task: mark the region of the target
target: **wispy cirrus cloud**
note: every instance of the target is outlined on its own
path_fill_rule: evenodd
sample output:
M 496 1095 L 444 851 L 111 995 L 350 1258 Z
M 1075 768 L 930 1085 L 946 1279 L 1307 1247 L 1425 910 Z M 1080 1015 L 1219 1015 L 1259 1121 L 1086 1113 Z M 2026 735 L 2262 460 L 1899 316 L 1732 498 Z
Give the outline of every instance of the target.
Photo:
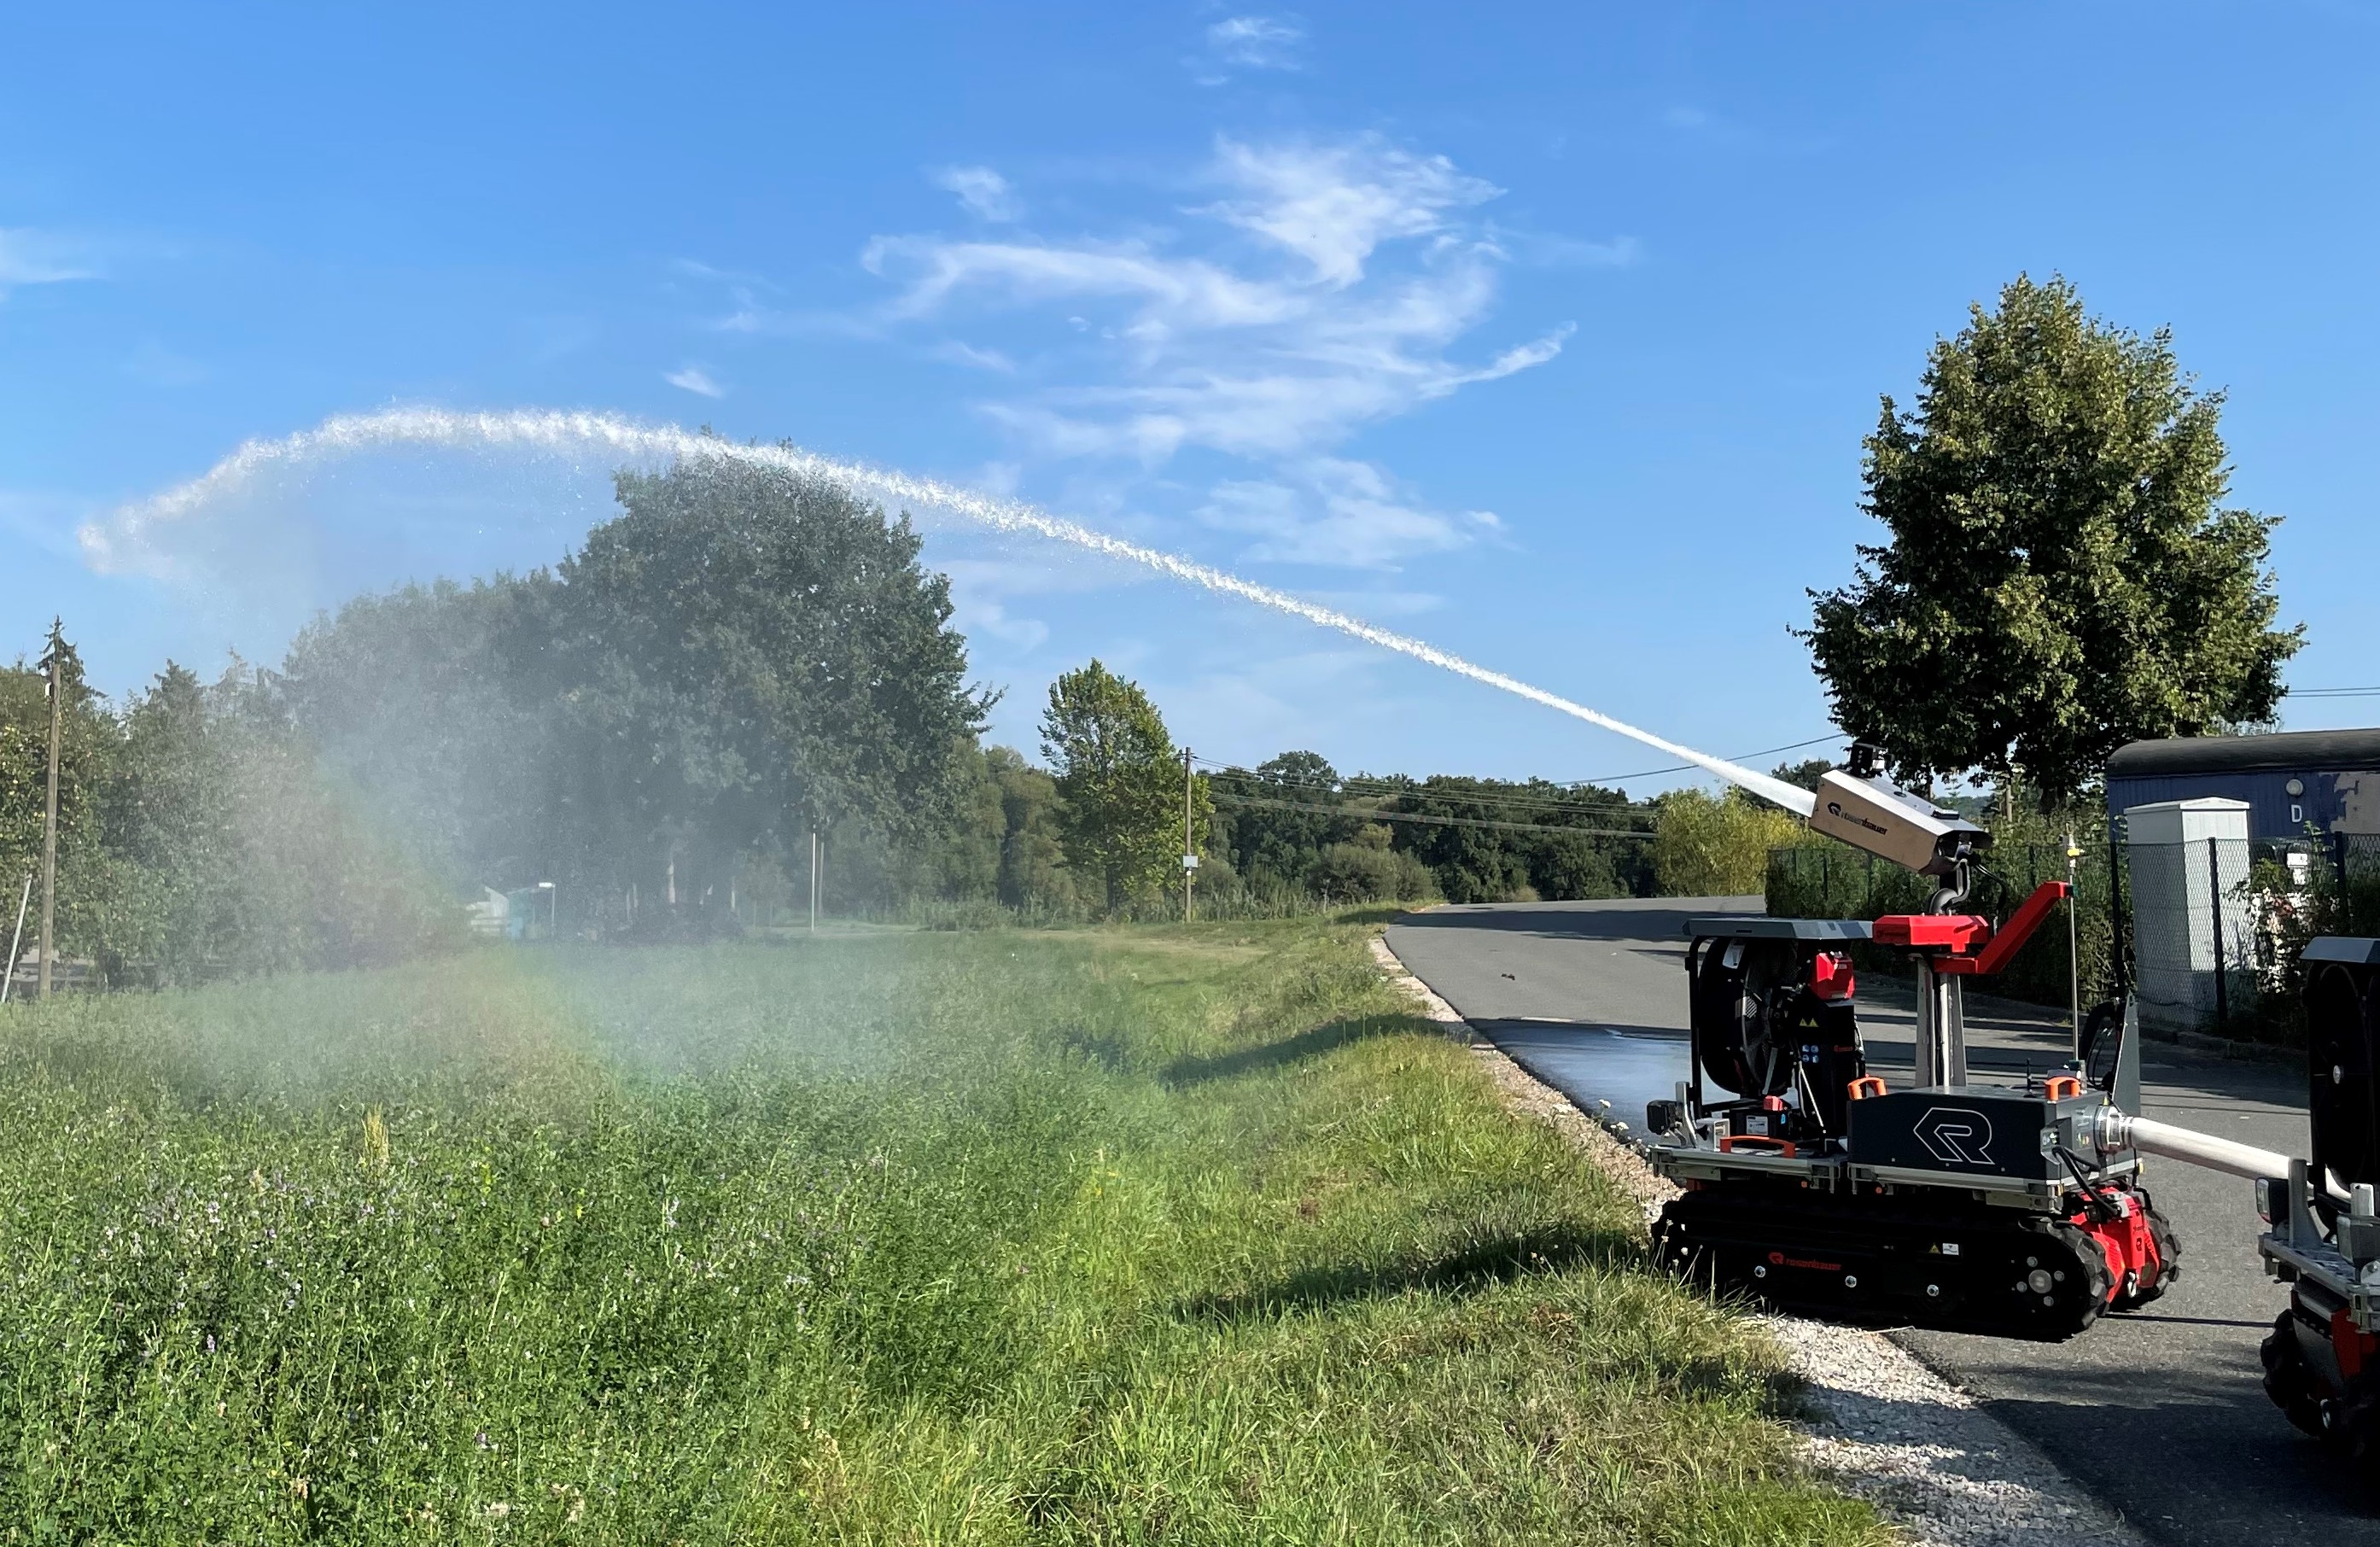
M 1299 51 L 1306 36 L 1301 20 L 1290 16 L 1241 15 L 1224 18 L 1208 26 L 1205 33 L 1208 60 L 1223 66 L 1247 69 L 1293 70 L 1300 67 Z M 1203 76 L 1207 83 L 1220 83 Z
M 862 253 L 865 266 L 898 287 L 880 314 L 889 327 L 965 324 L 973 332 L 1035 329 L 1036 385 L 979 406 L 1032 457 L 1134 460 L 1151 471 L 1184 451 L 1202 450 L 1250 460 L 1250 476 L 1218 481 L 1195 514 L 1208 527 L 1255 535 L 1250 559 L 1375 567 L 1473 542 L 1488 526 L 1478 516 L 1433 510 L 1383 469 L 1331 454 L 1363 427 L 1556 358 L 1572 330 L 1564 323 L 1482 357 L 1458 347 L 1493 314 L 1508 247 L 1477 215 L 1501 190 L 1448 161 L 1365 136 L 1265 142 L 1223 137 L 1161 224 L 1118 222 L 1117 232 L 1049 236 L 1020 229 L 1003 239 L 917 235 L 877 238 Z
M 1021 217 L 1024 208 L 1005 177 L 989 166 L 966 165 L 947 167 L 935 175 L 935 184 L 956 196 L 964 208 L 979 218 L 993 222 L 1010 222 Z
M 694 394 L 715 399 L 723 398 L 726 390 L 698 365 L 689 364 L 674 372 L 664 372 L 663 379 L 667 384 Z
M 1429 508 L 1377 465 L 1362 461 L 1319 457 L 1277 470 L 1271 478 L 1220 481 L 1196 515 L 1208 528 L 1251 534 L 1258 539 L 1244 556 L 1257 561 L 1388 568 L 1405 557 L 1459 548 L 1500 526 L 1492 513 L 1477 511 L 1451 514 Z
M 99 278 L 100 271 L 96 256 L 87 245 L 60 233 L 23 227 L 0 227 L 0 300 L 15 287 Z

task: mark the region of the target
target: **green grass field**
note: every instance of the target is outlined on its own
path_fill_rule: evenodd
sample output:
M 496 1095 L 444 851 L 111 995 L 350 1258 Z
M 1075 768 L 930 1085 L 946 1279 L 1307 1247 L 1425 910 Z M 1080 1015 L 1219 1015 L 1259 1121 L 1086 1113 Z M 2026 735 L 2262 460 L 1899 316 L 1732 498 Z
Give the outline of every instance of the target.
M 907 934 L 638 951 L 487 952 L 388 972 L 285 978 L 176 995 L 72 999 L 0 1013 L 0 1540 L 235 1541 L 1853 1542 L 1883 1539 L 1872 1514 L 1792 1471 L 1774 1354 L 1741 1323 L 1644 1271 L 1636 1216 L 1553 1134 L 1505 1115 L 1468 1054 L 1406 1016 L 1366 962 L 1358 928 L 1293 921 L 1162 930 Z

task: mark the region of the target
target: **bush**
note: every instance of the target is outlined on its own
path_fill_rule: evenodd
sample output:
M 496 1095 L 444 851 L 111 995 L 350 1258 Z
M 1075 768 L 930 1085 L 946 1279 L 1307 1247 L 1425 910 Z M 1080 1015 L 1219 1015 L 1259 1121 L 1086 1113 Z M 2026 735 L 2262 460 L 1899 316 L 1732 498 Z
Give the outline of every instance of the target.
M 1769 850 L 1794 842 L 1804 831 L 1798 818 L 1731 788 L 1719 797 L 1689 787 L 1660 797 L 1653 848 L 1657 891 L 1663 895 L 1737 895 L 1761 892 L 1767 872 Z
M 1353 841 L 1327 845 L 1307 872 L 1309 887 L 1334 899 L 1364 901 L 1413 900 L 1435 895 L 1436 885 L 1430 871 L 1411 854 L 1391 849 L 1389 829 L 1374 822 L 1360 829 Z

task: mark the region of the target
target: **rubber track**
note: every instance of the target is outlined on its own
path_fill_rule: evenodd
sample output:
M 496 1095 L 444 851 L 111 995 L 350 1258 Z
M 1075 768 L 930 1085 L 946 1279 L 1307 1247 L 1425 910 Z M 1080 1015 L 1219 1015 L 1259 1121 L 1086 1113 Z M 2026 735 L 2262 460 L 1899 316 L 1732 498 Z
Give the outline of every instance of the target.
M 2054 1217 L 1984 1208 L 1958 1196 L 1842 1197 L 1755 1183 L 1705 1188 L 1670 1202 L 1653 1228 L 1656 1256 L 1670 1272 L 1722 1293 L 1747 1294 L 1779 1309 L 1840 1319 L 1919 1325 L 2048 1341 L 2063 1340 L 2087 1328 L 2107 1307 L 2111 1285 L 2102 1253 L 2082 1231 Z M 2046 1295 L 2026 1282 L 2036 1269 L 2051 1274 Z

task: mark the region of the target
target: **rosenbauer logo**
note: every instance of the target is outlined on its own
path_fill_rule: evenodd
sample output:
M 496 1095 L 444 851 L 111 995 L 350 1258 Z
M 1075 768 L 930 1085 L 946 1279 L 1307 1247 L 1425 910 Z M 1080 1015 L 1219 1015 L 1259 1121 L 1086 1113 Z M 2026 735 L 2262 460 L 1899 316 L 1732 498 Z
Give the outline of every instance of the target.
M 1828 813 L 1832 817 L 1862 827 L 1869 831 L 1881 834 L 1888 834 L 1889 829 L 1858 813 L 1847 812 L 1839 801 L 1828 801 L 1827 808 Z
M 1771 1250 L 1767 1255 L 1767 1261 L 1771 1265 L 1834 1273 L 1841 1271 L 1842 1264 L 1809 1259 L 1793 1258 L 1779 1250 Z

